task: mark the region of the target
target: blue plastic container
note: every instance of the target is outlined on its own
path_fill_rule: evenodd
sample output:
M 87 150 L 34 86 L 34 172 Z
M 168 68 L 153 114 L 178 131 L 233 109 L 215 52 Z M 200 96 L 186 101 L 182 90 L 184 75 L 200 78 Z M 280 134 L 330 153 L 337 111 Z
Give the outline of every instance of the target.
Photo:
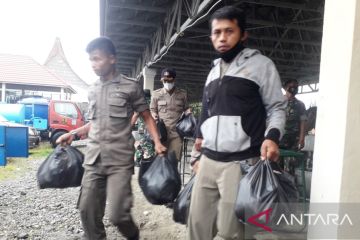
M 28 127 L 14 123 L 2 122 L 0 125 L 0 166 L 6 166 L 6 157 L 28 157 L 29 153 L 28 148 L 28 142 L 29 132 Z
M 34 118 L 48 119 L 48 105 L 46 104 L 47 105 L 41 104 L 33 104 L 34 112 Z
M 6 127 L 2 125 L 0 125 L 0 166 L 4 166 L 6 165 L 6 161 L 5 146 L 5 135 Z
M 8 121 L 17 123 L 24 124 L 25 118 L 25 106 L 22 104 L 0 104 L 0 114 L 8 120 Z
M 32 119 L 33 125 L 33 127 L 37 130 L 46 130 L 48 126 L 48 121 L 47 119 L 39 118 L 36 117 Z

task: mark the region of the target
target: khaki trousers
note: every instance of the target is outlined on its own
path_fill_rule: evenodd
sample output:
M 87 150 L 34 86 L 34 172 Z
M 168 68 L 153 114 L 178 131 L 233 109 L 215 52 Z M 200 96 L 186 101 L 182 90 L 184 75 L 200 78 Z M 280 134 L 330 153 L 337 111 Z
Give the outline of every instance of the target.
M 103 218 L 105 210 L 106 200 L 108 201 L 109 219 L 111 223 L 115 225 L 122 234 L 126 237 L 132 237 L 137 234 L 138 229 L 132 218 L 130 211 L 133 204 L 133 200 L 131 188 L 131 178 L 133 174 L 133 166 L 126 167 L 122 166 L 102 166 L 99 157 L 94 165 L 85 165 L 85 171 L 83 176 L 80 196 L 78 205 L 86 239 L 93 240 L 106 239 L 106 234 L 103 222 Z
M 181 159 L 182 141 L 183 140 L 179 137 L 175 137 L 177 138 L 168 139 L 165 145 L 167 148 L 168 149 L 167 152 L 170 153 L 173 151 L 175 151 L 175 154 L 178 161 L 182 160 Z
M 221 162 L 212 160 L 202 154 L 200 161 L 199 171 L 196 177 L 192 192 L 188 223 L 187 239 L 192 240 L 209 240 L 214 238 L 217 234 L 224 239 L 244 239 L 244 232 L 243 225 L 239 223 L 235 215 L 235 202 L 238 190 L 238 186 L 242 175 L 239 161 L 227 162 Z

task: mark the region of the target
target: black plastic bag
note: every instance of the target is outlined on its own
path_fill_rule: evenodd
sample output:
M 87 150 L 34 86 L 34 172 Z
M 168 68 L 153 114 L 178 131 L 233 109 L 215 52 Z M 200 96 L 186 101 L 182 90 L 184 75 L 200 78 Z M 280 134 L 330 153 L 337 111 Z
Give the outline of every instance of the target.
M 141 185 L 142 179 L 142 177 L 149 168 L 150 167 L 154 160 L 154 158 L 149 158 L 151 159 L 141 159 L 139 169 L 139 175 L 138 177 L 139 185 Z
M 271 214 L 269 219 L 266 219 L 267 215 L 265 214 L 255 220 L 262 224 L 270 226 L 272 224 L 276 224 L 273 220 L 278 219 L 283 214 L 287 214 L 291 212 L 291 206 L 298 201 L 298 192 L 294 184 L 287 175 L 287 173 L 281 171 L 277 164 L 267 160 L 263 161 L 259 160 L 240 181 L 238 193 L 235 205 L 235 212 L 240 222 L 247 223 L 249 218 L 265 211 L 271 209 Z
M 177 196 L 181 188 L 181 180 L 180 175 L 177 170 L 177 162 L 176 157 L 174 152 L 171 152 L 170 154 L 162 156 L 158 155 L 151 163 L 147 163 L 151 166 L 144 166 L 143 169 L 140 165 L 139 180 L 140 188 L 141 188 L 146 198 L 149 202 L 153 204 L 160 205 L 173 202 Z
M 173 205 L 173 220 L 178 223 L 185 224 L 187 223 L 188 215 L 190 207 L 191 195 L 192 190 L 195 180 L 195 175 L 193 175 L 189 181 L 184 187 L 183 189 L 179 194 Z
M 184 113 L 183 113 L 180 118 L 177 122 L 176 125 L 176 129 L 180 137 L 194 137 L 195 133 L 196 125 L 196 120 L 194 116 L 191 113 L 187 115 Z
M 80 151 L 73 147 L 68 145 L 64 146 L 58 145 L 50 155 L 43 161 L 38 169 L 37 173 L 37 177 L 38 183 L 40 189 L 49 188 L 59 188 L 76 187 L 81 185 L 81 182 L 84 171 L 82 164 L 84 160 L 84 155 Z
M 159 135 L 160 137 L 160 141 L 163 143 L 167 141 L 167 130 L 165 124 L 162 119 L 159 118 L 157 122 L 157 126 Z

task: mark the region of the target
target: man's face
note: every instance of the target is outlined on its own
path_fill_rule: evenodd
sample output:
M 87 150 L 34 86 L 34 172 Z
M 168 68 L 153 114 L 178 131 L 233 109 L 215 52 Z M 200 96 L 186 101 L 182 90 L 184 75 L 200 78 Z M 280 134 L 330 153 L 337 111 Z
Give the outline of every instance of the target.
M 298 84 L 295 82 L 291 82 L 287 85 L 286 90 L 286 91 L 293 95 L 296 95 L 298 91 Z
M 92 67 L 96 75 L 97 75 L 101 77 L 107 76 L 109 74 L 113 71 L 114 64 L 116 63 L 116 59 L 114 55 L 109 55 L 98 49 L 94 50 L 95 51 L 90 52 L 89 57 Z
M 239 26 L 238 27 L 237 21 L 236 19 L 232 20 L 226 19 L 214 19 L 211 24 L 212 28 L 211 33 L 211 39 L 213 46 L 215 50 L 221 53 L 222 53 L 226 52 L 234 47 L 239 41 L 243 41 L 247 38 L 247 34 L 246 32 L 242 33 Z
M 165 83 L 174 83 L 175 82 L 175 78 L 172 77 L 167 75 L 164 75 L 161 79 L 162 82 Z

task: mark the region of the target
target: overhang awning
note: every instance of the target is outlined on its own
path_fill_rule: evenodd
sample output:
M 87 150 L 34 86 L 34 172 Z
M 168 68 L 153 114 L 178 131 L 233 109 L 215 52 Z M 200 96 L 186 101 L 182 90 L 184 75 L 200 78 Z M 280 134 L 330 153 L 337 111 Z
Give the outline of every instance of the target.
M 216 56 L 209 39 L 208 17 L 215 10 L 225 5 L 232 5 L 244 9 L 247 14 L 248 29 L 250 36 L 246 44 L 249 47 L 258 49 L 275 62 L 283 82 L 289 79 L 297 79 L 301 85 L 309 85 L 318 83 L 319 75 L 322 33 L 324 0 L 230 0 L 226 1 L 206 0 L 184 0 L 180 1 L 162 0 L 145 1 L 139 0 L 104 0 L 100 2 L 101 20 L 101 33 L 113 40 L 118 50 L 118 69 L 123 73 L 132 77 L 140 77 L 143 67 L 147 66 L 157 69 L 159 74 L 161 68 L 168 67 L 174 67 L 177 71 L 177 82 L 184 88 L 188 89 L 192 99 L 199 98 L 204 83 L 212 62 Z

